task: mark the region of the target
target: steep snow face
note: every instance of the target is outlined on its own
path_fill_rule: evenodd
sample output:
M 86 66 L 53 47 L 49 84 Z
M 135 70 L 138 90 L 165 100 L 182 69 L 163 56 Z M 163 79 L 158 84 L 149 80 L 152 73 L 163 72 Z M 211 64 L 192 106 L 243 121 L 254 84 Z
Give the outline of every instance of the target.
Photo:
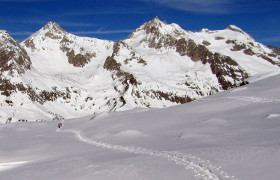
M 27 53 L 24 48 L 21 47 L 19 43 L 12 38 L 6 31 L 2 30 L 0 30 L 0 68 L 1 76 L 3 76 L 6 74 L 8 74 L 16 76 L 16 75 L 24 73 L 27 69 L 30 69 L 31 63 L 31 61 Z
M 20 76 L 16 78 L 11 78 L 2 83 L 1 106 L 1 110 L 0 119 L 1 123 L 19 121 L 36 121 L 76 117 L 99 112 L 108 111 L 112 108 L 108 101 L 115 98 L 117 93 L 114 91 L 112 78 L 110 72 L 104 72 L 103 65 L 105 60 L 112 52 L 112 48 L 113 42 L 89 38 L 78 37 L 68 33 L 55 23 L 49 21 L 49 23 L 22 43 L 31 58 L 32 65 L 30 69 Z
M 82 69 L 74 67 L 83 67 L 87 65 L 91 62 L 96 65 L 99 62 L 93 62 L 97 59 L 108 52 L 112 46 L 113 42 L 109 41 L 100 40 L 92 38 L 88 38 L 80 37 L 73 35 L 67 32 L 63 29 L 57 24 L 53 22 L 49 22 L 42 28 L 37 32 L 24 41 L 22 44 L 27 50 L 30 56 L 33 63 L 33 67 L 37 70 L 43 73 L 52 74 L 71 73 L 78 72 Z

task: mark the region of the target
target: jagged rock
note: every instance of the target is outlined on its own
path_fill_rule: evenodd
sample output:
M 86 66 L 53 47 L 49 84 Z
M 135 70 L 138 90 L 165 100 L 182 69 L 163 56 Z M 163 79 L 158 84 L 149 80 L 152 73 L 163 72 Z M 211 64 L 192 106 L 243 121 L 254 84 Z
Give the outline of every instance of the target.
M 244 31 L 240 28 L 234 25 L 229 25 L 226 29 L 230 30 L 241 33 L 244 33 Z
M 271 49 L 272 49 L 275 54 L 280 55 L 280 48 L 278 47 L 273 46 L 271 45 L 266 46 Z
M 248 55 L 252 56 L 256 54 L 256 52 L 255 54 L 251 48 L 248 48 L 243 51 L 243 52 Z
M 215 37 L 215 40 L 222 40 L 226 38 L 224 37 L 219 36 Z
M 212 45 L 211 44 L 211 43 L 205 40 L 201 43 L 206 46 Z
M 21 75 L 23 73 L 31 68 L 31 61 L 25 49 L 21 47 L 19 43 L 12 38 L 6 31 L 0 31 L 0 71 L 1 73 L 6 72 L 10 72 L 8 73 L 12 74 L 16 72 Z

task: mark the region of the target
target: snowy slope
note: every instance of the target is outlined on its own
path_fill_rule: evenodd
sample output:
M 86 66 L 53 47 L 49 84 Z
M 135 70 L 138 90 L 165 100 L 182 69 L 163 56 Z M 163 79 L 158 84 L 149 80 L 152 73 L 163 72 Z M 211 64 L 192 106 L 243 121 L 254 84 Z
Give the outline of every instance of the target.
M 236 87 L 248 80 L 254 81 L 280 73 L 279 63 L 280 55 L 278 51 L 260 44 L 239 28 L 232 25 L 224 30 L 212 31 L 204 29 L 200 32 L 185 31 L 178 24 L 169 24 L 160 20 L 156 17 L 137 28 L 126 40 L 115 42 L 84 37 L 79 37 L 67 32 L 55 22 L 48 23 L 20 44 L 15 41 L 4 31 L 0 31 L 1 82 L 0 91 L 0 123 L 4 123 L 20 121 L 43 121 L 47 120 L 79 117 L 104 112 L 130 110 L 134 108 L 162 108 L 184 103 L 225 90 Z
M 271 49 L 254 40 L 253 38 L 241 29 L 233 25 L 229 25 L 225 30 L 212 31 L 204 28 L 201 32 L 192 33 L 192 38 L 196 42 L 201 44 L 209 42 L 210 44 L 206 47 L 213 52 L 217 52 L 231 57 L 237 61 L 240 66 L 244 68 L 248 72 L 250 76 L 256 76 L 254 75 L 259 74 L 276 71 L 279 69 L 275 66 L 271 66 L 271 64 L 280 65 L 280 61 L 279 54 L 276 53 Z
M 15 87 L 11 90 L 13 95 L 8 97 L 2 96 L 3 102 L 1 108 L 1 122 L 6 123 L 10 118 L 12 122 L 20 120 L 37 121 L 71 117 L 77 117 L 111 109 L 106 104 L 105 98 L 111 98 L 115 97 L 110 73 L 104 72 L 103 67 L 104 60 L 111 52 L 113 42 L 100 40 L 91 38 L 78 37 L 69 33 L 64 30 L 57 24 L 53 22 L 49 22 L 45 26 L 22 43 L 28 53 L 31 60 L 31 68 L 19 77 L 11 79 L 11 84 Z M 5 103 L 6 99 L 10 102 L 14 102 L 9 104 Z
M 64 120 L 62 130 L 57 130 L 58 121 L 30 123 L 19 122 L 0 126 L 0 178 L 12 180 L 20 179 L 24 180 L 37 179 L 45 180 L 50 179 L 70 179 L 77 180 L 88 179 L 111 180 L 127 180 L 136 179 L 143 180 L 166 179 L 237 180 L 249 179 L 262 180 L 279 180 L 280 152 L 279 153 L 280 136 L 279 130 L 280 124 L 280 114 L 279 107 L 280 101 L 279 86 L 280 76 L 278 75 L 234 89 L 226 91 L 189 103 L 162 109 L 136 109 L 124 112 L 113 112 L 73 119 Z

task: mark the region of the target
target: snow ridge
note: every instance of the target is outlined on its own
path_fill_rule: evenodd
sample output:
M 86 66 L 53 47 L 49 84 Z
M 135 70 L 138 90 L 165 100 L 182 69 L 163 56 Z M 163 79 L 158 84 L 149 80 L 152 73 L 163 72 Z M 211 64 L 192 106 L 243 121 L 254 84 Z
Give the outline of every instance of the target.
M 224 171 L 219 167 L 214 166 L 216 165 L 211 164 L 209 160 L 203 160 L 197 157 L 190 154 L 185 154 L 174 151 L 162 151 L 152 150 L 140 147 L 125 146 L 119 145 L 114 145 L 94 140 L 86 137 L 83 132 L 76 129 L 68 129 L 64 130 L 57 130 L 57 132 L 69 132 L 74 133 L 77 139 L 82 142 L 99 147 L 111 150 L 131 153 L 136 154 L 146 155 L 160 157 L 158 158 L 163 158 L 176 163 L 178 165 L 185 167 L 185 168 L 193 171 L 195 175 L 193 175 L 197 178 L 205 180 L 235 180 L 234 176 L 230 176 Z

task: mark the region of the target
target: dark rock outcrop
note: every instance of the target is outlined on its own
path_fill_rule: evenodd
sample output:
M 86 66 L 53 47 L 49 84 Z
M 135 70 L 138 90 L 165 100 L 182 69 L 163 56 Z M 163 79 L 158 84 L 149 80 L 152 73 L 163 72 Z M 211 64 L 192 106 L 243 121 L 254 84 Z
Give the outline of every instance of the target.
M 15 70 L 19 75 L 23 73 L 27 70 L 31 68 L 31 61 L 25 49 L 21 47 L 21 45 L 11 37 L 8 33 L 4 31 L 0 31 L 1 37 L 0 42 L 0 72 L 2 73 L 5 71 L 10 72 L 8 73 L 12 75 Z
M 271 49 L 271 51 L 272 49 L 274 53 L 280 56 L 280 48 L 275 46 L 270 45 L 266 46 Z
M 238 66 L 238 63 L 228 56 L 224 56 L 218 53 L 214 53 L 214 54 L 208 50 L 205 46 L 201 45 L 197 45 L 193 40 L 188 40 L 181 38 L 183 39 L 179 39 L 176 43 L 176 50 L 179 54 L 183 56 L 187 55 L 188 56 L 194 61 L 202 61 L 204 64 L 209 63 L 212 71 L 217 77 L 219 82 L 221 85 L 223 89 L 227 89 L 238 86 L 244 79 L 248 77 L 248 74 L 242 69 Z M 229 77 L 233 79 L 234 83 L 230 82 L 227 77 Z

